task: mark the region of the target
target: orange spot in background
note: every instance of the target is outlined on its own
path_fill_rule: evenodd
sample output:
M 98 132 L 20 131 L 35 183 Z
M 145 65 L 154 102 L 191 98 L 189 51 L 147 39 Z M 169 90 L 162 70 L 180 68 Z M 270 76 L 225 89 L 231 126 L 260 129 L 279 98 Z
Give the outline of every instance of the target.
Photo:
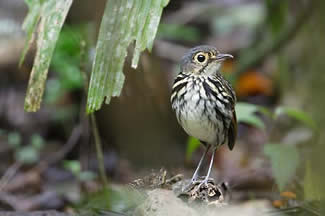
M 239 97 L 243 97 L 255 94 L 262 94 L 267 96 L 271 96 L 273 93 L 273 87 L 272 82 L 269 78 L 262 74 L 256 71 L 252 70 L 248 71 L 241 75 L 237 83 L 236 88 L 236 92 Z
M 246 97 L 246 96 L 259 94 L 268 96 L 272 96 L 273 94 L 273 83 L 271 79 L 263 74 L 255 70 L 249 70 L 240 75 L 240 76 L 237 83 L 236 84 L 236 94 L 240 97 Z M 229 59 L 224 62 L 222 68 L 222 72 L 225 74 L 230 74 L 235 71 L 234 70 L 235 65 L 233 60 Z
M 290 199 L 296 199 L 296 194 L 292 192 L 289 191 L 285 191 L 280 194 L 280 195 L 285 198 Z
M 274 200 L 272 203 L 272 205 L 276 208 L 280 208 L 286 205 L 286 202 L 282 200 Z

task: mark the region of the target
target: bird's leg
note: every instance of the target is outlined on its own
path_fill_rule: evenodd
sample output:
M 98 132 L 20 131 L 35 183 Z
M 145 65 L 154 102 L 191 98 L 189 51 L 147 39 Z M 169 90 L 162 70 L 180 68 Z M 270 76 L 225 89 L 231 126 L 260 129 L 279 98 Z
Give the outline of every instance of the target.
M 202 165 L 203 161 L 207 154 L 209 150 L 211 145 L 207 145 L 206 149 L 200 160 L 198 165 L 193 175 L 191 180 L 191 184 L 195 182 L 197 179 L 199 171 Z
M 208 145 L 207 144 L 206 149 L 200 160 L 198 165 L 195 171 L 189 184 L 188 184 L 182 189 L 184 193 L 184 191 L 186 191 L 191 188 L 192 184 L 193 186 L 197 180 L 199 171 L 203 163 L 203 161 L 205 158 L 210 148 L 210 145 Z
M 216 146 L 214 147 L 213 148 L 212 156 L 211 157 L 209 166 L 207 174 L 204 179 L 200 184 L 198 188 L 200 188 L 202 185 L 203 184 L 207 185 L 209 179 L 210 173 L 212 169 L 213 164 L 216 151 L 217 147 Z

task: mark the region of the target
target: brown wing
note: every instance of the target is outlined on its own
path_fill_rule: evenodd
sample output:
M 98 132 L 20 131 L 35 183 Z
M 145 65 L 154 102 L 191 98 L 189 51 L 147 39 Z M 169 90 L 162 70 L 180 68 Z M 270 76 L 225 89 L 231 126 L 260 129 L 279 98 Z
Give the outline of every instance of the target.
M 237 122 L 235 110 L 233 110 L 233 116 L 228 132 L 228 146 L 231 151 L 234 147 L 236 141 L 237 133 Z
M 230 101 L 229 108 L 232 109 L 232 113 L 233 115 L 228 131 L 228 146 L 231 151 L 234 147 L 237 135 L 237 122 L 235 110 L 235 105 L 237 100 L 236 97 L 235 93 L 229 82 L 220 75 L 219 74 L 219 79 L 217 78 L 219 80 L 220 80 L 227 91 L 228 95 L 227 99 Z

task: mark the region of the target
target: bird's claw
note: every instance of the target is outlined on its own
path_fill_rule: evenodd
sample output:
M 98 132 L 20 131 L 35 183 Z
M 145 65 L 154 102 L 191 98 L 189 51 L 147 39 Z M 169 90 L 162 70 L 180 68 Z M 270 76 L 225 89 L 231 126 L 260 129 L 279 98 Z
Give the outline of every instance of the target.
M 201 181 L 197 188 L 199 189 L 200 188 L 203 186 L 205 186 L 207 188 L 208 187 L 208 183 L 209 179 L 203 179 L 205 180 Z
M 209 183 L 210 183 L 214 184 L 214 180 L 210 178 L 204 177 L 203 181 L 202 179 L 191 179 L 189 183 L 182 189 L 183 192 L 187 192 L 193 189 L 193 188 L 197 188 L 198 189 L 203 188 L 201 187 L 207 188 L 209 187 Z

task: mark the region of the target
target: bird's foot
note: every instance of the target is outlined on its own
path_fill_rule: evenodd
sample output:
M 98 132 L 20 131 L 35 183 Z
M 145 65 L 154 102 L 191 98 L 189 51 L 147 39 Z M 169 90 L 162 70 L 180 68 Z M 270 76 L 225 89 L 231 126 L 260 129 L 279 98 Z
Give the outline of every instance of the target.
M 216 184 L 212 178 L 202 177 L 194 181 L 187 180 L 191 182 L 190 183 L 186 183 L 186 187 L 182 189 L 182 191 L 178 196 L 185 200 L 189 202 L 198 201 L 202 201 L 208 204 L 208 205 L 213 204 L 219 205 L 220 204 L 227 204 L 229 200 L 229 196 L 230 192 L 228 189 L 227 183 L 222 182 L 218 184 Z
M 189 183 L 185 185 L 186 186 L 182 188 L 182 190 L 184 193 L 193 190 L 195 188 L 197 190 L 201 188 L 208 188 L 209 186 L 209 184 L 215 184 L 213 179 L 212 178 L 204 177 L 202 180 L 202 177 L 198 177 L 196 178 L 192 178 Z
M 203 180 L 196 180 L 194 183 L 194 185 L 198 185 L 196 187 L 197 189 L 204 188 L 208 188 L 209 186 L 209 184 L 215 185 L 214 179 L 213 178 L 209 178 L 207 175 Z

